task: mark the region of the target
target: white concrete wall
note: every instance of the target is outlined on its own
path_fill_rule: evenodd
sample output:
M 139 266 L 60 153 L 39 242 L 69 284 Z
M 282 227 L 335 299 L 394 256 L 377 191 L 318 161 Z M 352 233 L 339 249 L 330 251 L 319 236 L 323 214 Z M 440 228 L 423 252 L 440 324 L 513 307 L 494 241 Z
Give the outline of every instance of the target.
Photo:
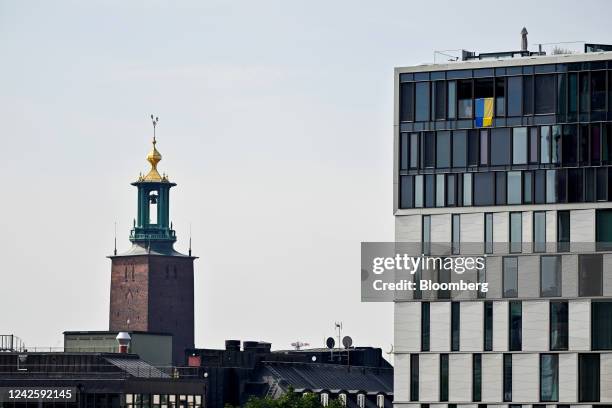
M 600 401 L 603 402 L 608 403 L 612 402 L 612 354 L 608 353 L 602 353 L 600 356 Z
M 523 351 L 547 351 L 549 347 L 549 302 L 545 300 L 539 301 L 522 301 L 522 347 Z
M 539 278 L 539 256 L 518 256 L 518 294 L 519 298 L 534 298 L 539 297 L 539 291 L 540 287 Z
M 590 350 L 590 300 L 572 300 L 568 302 L 569 310 L 568 322 L 569 324 L 569 350 Z
M 417 215 L 395 216 L 395 240 L 398 242 L 413 242 L 420 243 L 422 239 L 422 215 Z
M 430 305 L 430 349 L 432 351 L 448 352 L 450 349 L 451 307 L 451 302 L 432 302 Z
M 410 401 L 410 354 L 394 354 L 394 401 Z
M 483 302 L 460 302 L 460 351 L 483 351 L 484 327 L 484 306 Z
M 528 354 L 516 353 L 512 355 L 512 397 L 513 401 L 539 401 L 539 354 Z
M 449 401 L 456 402 L 471 402 L 472 380 L 472 354 L 449 354 Z
M 439 401 L 439 354 L 421 354 L 419 360 L 419 400 L 424 401 Z
M 578 371 L 577 358 L 577 353 L 559 353 L 559 402 L 575 402 L 578 400 L 577 389 L 577 375 Z
M 406 351 L 411 352 L 417 352 L 421 350 L 421 302 L 396 302 L 394 306 L 394 349 L 398 352 Z
M 562 255 L 562 295 L 565 297 L 578 297 L 578 255 Z
M 503 354 L 482 354 L 482 403 L 493 402 L 498 402 L 502 401 L 503 381 Z

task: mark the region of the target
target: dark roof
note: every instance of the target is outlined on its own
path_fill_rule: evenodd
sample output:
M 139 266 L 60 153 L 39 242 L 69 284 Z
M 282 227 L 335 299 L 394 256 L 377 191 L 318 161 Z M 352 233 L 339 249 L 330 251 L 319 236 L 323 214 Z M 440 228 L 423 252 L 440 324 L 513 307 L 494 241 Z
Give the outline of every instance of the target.
M 190 258 L 196 259 L 198 257 L 183 254 L 175 250 L 172 242 L 156 242 L 146 243 L 134 242 L 130 248 L 125 252 L 115 255 L 108 256 L 110 259 L 127 256 L 148 255 L 168 256 Z
M 143 378 L 170 378 L 170 376 L 148 363 L 140 359 L 130 359 L 114 357 L 105 357 L 106 361 L 119 368 L 126 373 L 134 377 Z
M 306 390 L 314 391 L 327 390 L 334 392 L 341 390 L 348 392 L 382 393 L 393 394 L 393 369 L 389 368 L 356 367 L 327 364 L 288 363 L 280 362 L 263 362 L 257 374 L 258 378 L 264 381 L 276 383 L 284 389 L 291 387 L 299 392 Z

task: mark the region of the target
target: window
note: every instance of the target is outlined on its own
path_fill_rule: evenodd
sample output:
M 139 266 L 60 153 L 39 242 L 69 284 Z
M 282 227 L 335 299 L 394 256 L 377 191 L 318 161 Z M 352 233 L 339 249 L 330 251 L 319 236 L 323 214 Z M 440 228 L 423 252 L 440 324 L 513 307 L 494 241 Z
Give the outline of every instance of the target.
M 592 354 L 579 354 L 578 359 L 578 365 L 579 377 L 578 381 L 579 385 L 579 402 L 599 402 L 600 398 L 600 355 L 594 353 Z
M 612 210 L 609 209 L 596 210 L 596 238 L 597 250 L 612 250 Z
M 460 254 L 460 227 L 461 223 L 460 214 L 452 214 L 452 246 L 451 250 L 452 254 Z
M 567 184 L 568 188 L 567 195 L 567 201 L 571 203 L 578 202 L 584 202 L 584 173 L 583 169 L 577 168 L 571 168 L 567 170 Z
M 410 160 L 409 162 L 410 168 L 418 168 L 419 166 L 419 134 L 417 133 L 411 133 L 410 136 Z
M 414 181 L 414 207 L 419 208 L 423 207 L 424 203 L 423 190 L 424 185 L 423 180 L 423 175 L 416 175 Z
M 477 281 L 477 282 L 483 284 L 487 282 L 486 279 L 486 264 L 483 268 L 479 268 L 476 270 L 477 276 L 476 275 Z M 477 291 L 477 298 L 482 299 L 486 298 L 486 293 L 481 290 Z
M 503 298 L 514 298 L 518 297 L 518 257 L 503 257 Z
M 579 148 L 578 155 L 578 162 L 580 166 L 588 165 L 589 161 L 589 126 L 585 124 L 579 126 L 578 141 Z
M 513 128 L 513 164 L 527 164 L 527 128 L 523 127 L 518 128 Z
M 529 164 L 537 164 L 539 159 L 539 151 L 538 147 L 539 143 L 538 127 L 529 128 Z
M 157 191 L 151 191 L 149 194 L 149 225 L 156 225 L 158 221 L 158 195 Z
M 476 173 L 473 175 L 474 181 L 474 195 L 473 200 L 475 205 L 481 206 L 486 205 L 493 205 L 495 201 L 494 176 L 494 172 L 489 172 L 487 173 Z M 465 201 L 465 195 L 464 198 Z
M 535 75 L 535 114 L 546 114 L 555 113 L 555 75 Z
M 533 86 L 534 80 L 533 76 L 523 76 L 523 115 L 530 115 L 534 113 L 534 103 Z
M 491 159 L 491 166 L 504 165 L 509 165 L 511 162 L 511 135 L 510 128 L 493 128 L 491 131 L 491 136 L 490 141 L 491 147 L 490 151 Z
M 504 354 L 503 357 L 503 401 L 508 402 L 512 401 L 512 354 Z
M 446 83 L 443 81 L 437 81 L 433 82 L 435 103 L 431 104 L 435 108 L 433 117 L 437 120 L 444 119 L 446 118 L 446 113 L 445 109 L 446 105 Z
M 413 176 L 401 176 L 400 181 L 401 179 L 400 190 L 400 208 L 412 208 L 414 205 L 413 197 L 414 191 L 414 180 Z
M 533 214 L 533 252 L 546 252 L 546 211 L 535 211 Z
M 436 207 L 444 207 L 445 205 L 445 175 L 443 174 L 437 174 L 436 177 Z
M 485 246 L 484 251 L 487 255 L 493 253 L 493 213 L 484 213 L 484 222 Z
M 542 204 L 546 202 L 546 170 L 535 170 L 534 173 L 534 200 L 536 204 Z
M 498 172 L 495 172 L 495 186 L 496 194 L 495 203 L 498 205 L 505 205 L 507 200 L 507 190 L 506 173 L 502 171 Z
M 489 143 L 489 132 L 486 130 L 480 130 L 480 165 L 481 165 L 485 166 L 489 164 L 489 147 L 488 149 Z
M 459 351 L 460 345 L 460 302 L 452 302 L 451 305 L 451 351 Z
M 454 81 L 449 81 L 447 85 L 448 85 L 448 93 L 447 104 L 448 118 L 451 119 L 455 119 L 456 117 L 456 82 Z
M 577 127 L 574 125 L 564 125 L 562 129 L 563 130 L 562 139 L 563 146 L 562 153 L 562 162 L 564 166 L 573 166 L 577 165 L 578 153 L 578 142 Z M 558 161 L 554 161 L 555 163 Z
M 409 139 L 409 134 L 403 132 L 400 136 L 400 170 L 407 170 L 409 167 L 409 146 L 410 148 Z
M 427 121 L 431 118 L 429 116 L 430 96 L 430 91 L 429 82 L 417 82 L 415 89 L 415 121 Z
M 424 168 L 433 168 L 435 165 L 435 132 L 423 132 L 422 147 L 422 156 L 421 160 Z
M 510 212 L 510 252 L 513 253 L 522 252 L 522 212 Z
M 321 406 L 327 407 L 329 403 L 329 394 L 324 392 L 320 395 Z
M 520 171 L 512 171 L 507 173 L 507 204 L 521 204 L 522 192 L 522 175 Z
M 484 304 L 484 351 L 492 351 L 493 349 L 493 301 L 485 301 Z
M 507 103 L 507 112 L 508 116 L 522 116 L 522 77 L 518 76 L 519 77 L 507 77 L 507 88 L 508 92 Z
M 601 160 L 601 126 L 598 124 L 594 124 L 590 126 L 590 134 L 591 138 L 590 143 L 590 160 L 591 164 L 596 165 L 600 164 Z
M 446 174 L 446 200 L 447 206 L 457 206 L 457 191 L 456 184 L 457 174 Z
M 472 118 L 472 105 L 473 99 L 472 92 L 472 80 L 459 80 L 458 83 L 458 114 L 460 119 Z
M 558 74 L 557 85 L 557 113 L 561 115 L 565 115 L 566 111 L 567 101 L 567 79 L 566 74 Z
M 449 269 L 439 268 L 437 271 L 438 283 L 445 283 L 447 284 L 451 282 L 451 270 Z M 437 299 L 450 299 L 451 291 L 448 289 L 437 289 Z M 442 264 L 446 259 L 447 258 L 442 258 Z M 446 286 L 448 285 L 443 285 Z
M 435 175 L 431 174 L 427 174 L 425 177 L 425 207 L 430 208 L 435 206 Z
M 358 408 L 365 408 L 365 395 L 361 393 L 360 393 L 358 394 L 357 395 L 357 404 Z
M 468 173 L 464 174 L 463 175 L 463 205 L 466 206 L 471 206 L 472 204 L 472 174 Z
M 451 143 L 451 135 L 450 131 L 437 131 L 436 154 L 436 168 L 446 168 L 450 167 Z
M 602 289 L 603 283 L 602 279 L 603 265 L 603 258 L 601 254 L 590 255 L 582 254 L 579 257 L 579 296 L 602 296 Z
M 473 354 L 472 377 L 472 399 L 475 403 L 481 401 L 482 397 L 482 354 Z
M 586 202 L 591 202 L 595 201 L 595 169 L 591 167 L 592 168 L 584 168 L 584 198 Z
M 468 130 L 468 158 L 467 160 L 468 166 L 478 166 L 480 157 L 479 152 L 479 130 Z M 486 134 L 486 130 L 484 133 Z
M 552 126 L 551 139 L 551 162 L 555 164 L 560 163 L 561 157 L 561 126 L 557 125 Z
M 592 350 L 612 350 L 612 302 L 608 301 L 604 302 L 594 301 L 591 304 L 591 334 Z
M 410 357 L 410 401 L 418 401 L 419 399 L 419 354 L 411 354 Z
M 557 211 L 557 252 L 565 252 L 569 251 L 570 247 L 570 212 L 566 210 L 564 211 Z
M 521 351 L 522 347 L 522 303 L 519 301 L 510 301 L 509 304 L 509 351 Z
M 568 302 L 551 302 L 550 303 L 550 348 L 551 351 L 561 351 L 568 350 L 568 337 L 569 339 L 568 330 Z
M 540 129 L 540 163 L 545 164 L 550 163 L 551 135 L 551 130 L 550 126 L 541 126 Z
M 523 203 L 527 204 L 531 204 L 534 202 L 533 189 L 534 184 L 533 179 L 533 172 L 529 171 L 525 171 L 523 174 Z
M 559 379 L 558 354 L 540 354 L 540 401 L 545 402 L 554 402 L 558 401 Z
M 431 250 L 431 215 L 423 215 L 422 222 L 422 249 L 424 254 L 429 254 Z
M 427 302 L 422 302 L 421 305 L 421 351 L 429 351 L 430 347 L 430 304 Z
M 400 121 L 414 121 L 414 83 L 400 83 Z
M 465 167 L 467 164 L 467 131 L 464 130 L 460 131 L 454 131 L 452 135 L 453 150 L 452 157 L 452 163 L 453 167 Z
M 496 116 L 501 117 L 505 116 L 505 78 L 501 77 L 497 77 L 495 80 L 495 100 Z
M 608 169 L 604 168 L 596 168 L 596 201 L 606 201 L 608 196 L 607 192 L 608 180 Z
M 570 120 L 576 120 L 577 116 L 578 108 L 578 82 L 577 73 L 568 73 L 568 112 Z
M 588 113 L 589 109 L 590 96 L 589 93 L 589 72 L 581 72 L 579 75 L 579 101 L 580 113 Z
M 556 175 L 558 170 L 546 170 L 546 203 L 553 203 L 557 202 L 557 179 Z
M 346 407 L 347 401 L 347 394 L 345 393 L 341 393 L 338 395 L 338 399 L 340 403 L 340 405 Z M 384 405 L 383 406 L 384 408 Z
M 443 402 L 448 401 L 449 377 L 449 358 L 448 354 L 440 354 L 440 388 L 439 393 L 440 401 Z
M 540 281 L 541 297 L 557 297 L 561 296 L 561 256 L 542 256 L 540 259 Z

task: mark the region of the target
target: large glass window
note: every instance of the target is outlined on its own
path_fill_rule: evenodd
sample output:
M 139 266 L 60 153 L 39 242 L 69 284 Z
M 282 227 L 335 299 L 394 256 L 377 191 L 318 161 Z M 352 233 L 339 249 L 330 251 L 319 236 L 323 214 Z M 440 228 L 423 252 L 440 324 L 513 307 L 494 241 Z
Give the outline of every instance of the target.
M 561 125 L 555 125 L 550 128 L 552 129 L 551 136 L 551 162 L 555 164 L 560 163 L 561 157 Z
M 546 211 L 537 211 L 533 213 L 533 252 L 546 252 Z
M 425 207 L 430 208 L 435 206 L 435 175 L 427 174 L 425 177 Z
M 409 133 L 401 133 L 400 136 L 400 170 L 408 170 L 409 166 L 409 158 L 410 160 L 409 151 L 410 144 L 409 141 Z
M 561 115 L 565 115 L 567 110 L 566 111 L 567 101 L 567 79 L 566 74 L 558 74 L 557 79 L 557 113 Z
M 419 134 L 417 133 L 411 133 L 410 136 L 410 157 L 409 164 L 410 168 L 418 168 L 419 166 L 418 157 L 419 159 Z
M 415 89 L 415 121 L 428 121 L 430 118 L 429 114 L 430 112 L 430 91 L 429 82 L 417 82 Z
M 421 305 L 421 351 L 430 351 L 430 304 L 427 302 L 422 302 Z
M 523 203 L 530 204 L 534 203 L 533 193 L 534 183 L 533 176 L 533 172 L 529 171 L 523 171 Z
M 446 119 L 446 110 L 445 112 L 446 104 L 446 85 L 444 81 L 437 81 L 433 82 L 434 94 L 434 102 L 431 106 L 434 108 L 434 112 L 433 116 L 435 120 Z
M 445 205 L 445 175 L 443 174 L 437 174 L 436 177 L 436 207 L 444 207 Z
M 565 252 L 569 251 L 570 247 L 570 212 L 566 210 L 562 211 L 557 211 L 557 252 Z
M 472 375 L 472 399 L 475 403 L 481 401 L 482 395 L 482 354 L 473 354 Z
M 569 329 L 568 322 L 568 304 L 567 300 L 562 302 L 550 302 L 550 350 L 555 351 L 561 351 L 568 350 Z
M 422 249 L 424 254 L 429 254 L 431 251 L 431 215 L 423 215 L 422 220 Z
M 503 257 L 503 298 L 514 298 L 518 297 L 518 257 Z
M 448 401 L 449 387 L 449 354 L 440 354 L 440 388 L 439 393 L 440 401 L 444 402 Z
M 456 184 L 457 174 L 446 174 L 446 200 L 447 206 L 457 206 L 457 193 Z
M 457 98 L 456 87 L 456 81 L 448 81 L 448 94 L 447 103 L 448 119 L 456 119 L 456 102 Z
M 578 366 L 579 377 L 578 381 L 579 385 L 579 402 L 600 402 L 600 355 L 595 353 L 591 353 L 589 354 L 579 354 L 578 362 Z
M 578 73 L 568 73 L 568 112 L 570 119 L 576 120 L 578 109 Z
M 477 166 L 479 163 L 479 134 L 478 130 L 468 130 L 468 166 Z
M 513 128 L 513 164 L 527 164 L 527 128 L 523 127 Z
M 414 189 L 413 180 L 413 176 L 401 176 L 400 193 L 400 208 L 412 208 L 414 205 L 413 199 Z
M 596 201 L 606 201 L 608 196 L 608 169 L 604 167 L 600 168 L 596 168 Z
M 451 131 L 437 131 L 436 152 L 437 150 L 436 159 L 436 168 L 446 168 L 450 167 L 451 145 Z
M 581 254 L 579 257 L 579 296 L 602 296 L 602 289 L 603 283 L 602 279 L 603 273 L 603 258 L 601 254 Z
M 472 194 L 473 190 L 472 183 L 472 174 L 468 173 L 464 174 L 463 175 L 463 205 L 466 206 L 471 206 L 472 204 Z
M 606 106 L 606 71 L 591 71 L 591 111 L 598 111 L 605 110 Z
M 555 75 L 537 75 L 535 78 L 535 114 L 544 114 L 555 113 Z
M 522 212 L 510 212 L 510 253 L 522 252 Z
M 484 304 L 484 351 L 492 351 L 493 349 L 493 301 L 485 301 Z
M 460 254 L 460 232 L 461 218 L 460 214 L 453 214 L 452 217 L 452 254 Z
M 590 161 L 592 165 L 596 165 L 600 164 L 601 160 L 601 128 L 600 124 L 594 124 L 590 126 L 590 146 L 589 150 L 590 154 Z
M 542 204 L 546 202 L 546 170 L 535 170 L 534 173 L 534 200 L 536 204 Z
M 460 345 L 460 302 L 451 302 L 451 351 L 459 351 Z
M 556 297 L 561 296 L 561 256 L 542 256 L 540 259 L 540 263 L 541 297 Z
M 591 304 L 591 334 L 592 350 L 612 350 L 612 302 L 608 301 L 603 302 L 593 301 Z
M 485 242 L 484 252 L 488 254 L 493 253 L 493 213 L 484 213 L 484 220 L 485 224 L 484 228 Z
M 500 171 L 495 172 L 495 176 L 496 202 L 497 205 L 502 205 L 506 204 L 507 200 L 507 187 L 506 172 Z
M 521 301 L 510 301 L 509 304 L 509 351 L 521 351 L 522 347 L 522 305 Z
M 400 83 L 400 121 L 414 121 L 414 83 Z
M 425 168 L 435 167 L 435 132 L 423 132 L 422 147 L 422 157 L 421 161 Z
M 489 132 L 486 130 L 480 130 L 480 165 L 484 166 L 489 164 Z
M 534 113 L 534 101 L 533 88 L 534 81 L 533 76 L 523 76 L 523 115 L 530 115 Z
M 503 401 L 508 402 L 512 401 L 512 354 L 504 354 L 503 357 Z
M 584 189 L 585 185 L 584 180 L 584 169 L 580 168 L 571 168 L 567 170 L 567 184 L 568 188 L 567 193 L 567 201 L 571 203 L 580 202 L 584 202 Z
M 511 128 L 493 128 L 491 131 L 490 145 L 491 145 L 490 153 L 491 157 L 491 165 L 507 165 L 511 164 Z
M 588 113 L 589 111 L 590 94 L 589 89 L 589 72 L 580 72 L 579 75 L 579 99 L 580 113 Z
M 459 118 L 472 118 L 472 105 L 473 101 L 472 86 L 472 80 L 459 80 L 458 83 L 458 112 Z
M 563 125 L 563 141 L 562 158 L 562 162 L 564 166 L 574 166 L 577 164 L 578 154 L 578 144 L 577 127 L 574 125 Z
M 495 102 L 496 116 L 501 117 L 505 116 L 505 78 L 501 77 L 497 77 L 495 80 Z
M 538 127 L 530 127 L 529 130 L 529 164 L 537 164 L 539 159 L 539 142 Z
M 473 175 L 474 183 L 474 195 L 473 200 L 475 205 L 481 206 L 488 205 L 493 205 L 495 201 L 495 181 L 493 172 L 489 172 L 487 173 L 476 173 Z M 465 195 L 464 198 L 465 201 Z
M 414 186 L 414 207 L 417 208 L 422 208 L 424 204 L 423 190 L 424 186 L 424 181 L 423 183 L 424 178 L 423 175 L 417 175 L 416 177 L 415 175 Z
M 515 77 L 507 77 L 507 88 L 508 92 L 507 101 L 507 112 L 508 116 L 518 116 L 522 115 L 522 77 L 519 76 Z
M 559 381 L 558 354 L 540 354 L 540 401 L 545 402 L 554 402 L 558 401 Z
M 551 137 L 551 130 L 550 126 L 541 126 L 540 129 L 540 162 L 544 164 L 550 163 L 551 159 L 550 160 Z
M 596 234 L 597 250 L 612 250 L 612 210 L 609 209 L 596 210 Z
M 452 140 L 453 150 L 452 159 L 453 167 L 466 167 L 467 163 L 467 131 L 463 130 L 454 131 L 452 135 Z
M 578 141 L 579 148 L 578 155 L 578 162 L 580 166 L 586 166 L 589 162 L 589 126 L 585 124 L 579 126 Z
M 411 354 L 410 357 L 410 401 L 418 401 L 419 399 L 419 354 Z
M 557 203 L 557 170 L 546 170 L 546 203 Z
M 507 204 L 521 204 L 522 190 L 522 176 L 520 171 L 511 171 L 507 173 Z

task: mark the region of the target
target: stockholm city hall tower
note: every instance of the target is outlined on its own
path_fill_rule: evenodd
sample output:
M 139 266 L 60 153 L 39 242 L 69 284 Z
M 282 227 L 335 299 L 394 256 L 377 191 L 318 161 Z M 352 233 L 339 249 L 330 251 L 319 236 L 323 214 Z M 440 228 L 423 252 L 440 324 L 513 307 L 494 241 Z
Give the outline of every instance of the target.
M 163 157 L 156 148 L 155 128 L 157 124 L 157 119 L 153 120 L 154 132 L 152 147 L 146 158 L 151 167 L 148 173 L 131 184 L 137 188 L 137 216 L 130 234 L 131 247 L 127 252 L 110 256 L 112 262 L 111 275 L 109 330 L 114 331 L 142 331 L 173 334 L 173 364 L 184 364 L 184 349 L 194 347 L 194 261 L 196 257 L 191 256 L 191 248 L 188 255 L 181 254 L 174 249 L 176 235 L 169 218 L 170 198 L 170 189 L 177 185 L 169 181 L 168 177 L 159 173 L 156 167 Z

